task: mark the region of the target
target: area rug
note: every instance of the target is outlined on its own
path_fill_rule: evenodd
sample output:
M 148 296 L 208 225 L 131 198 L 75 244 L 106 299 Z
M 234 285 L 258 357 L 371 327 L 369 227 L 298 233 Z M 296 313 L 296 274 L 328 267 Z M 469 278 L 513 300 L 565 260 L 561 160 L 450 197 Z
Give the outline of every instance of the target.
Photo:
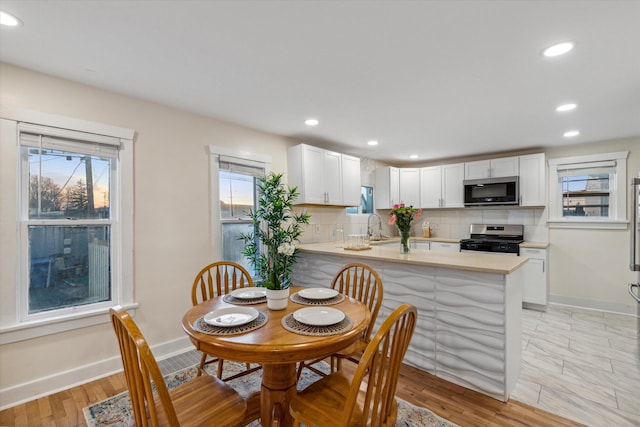
M 84 408 L 83 412 L 88 427 L 126 427 L 133 426 L 134 422 L 128 393 L 126 391 L 117 395 Z M 460 427 L 432 413 L 426 408 L 415 406 L 397 397 L 399 412 L 395 427 Z M 228 382 L 236 391 L 245 398 L 255 391 L 260 390 L 261 372 L 257 371 L 251 374 Z M 165 376 L 165 380 L 169 389 L 174 388 L 194 377 L 198 371 L 195 365 Z M 304 370 L 298 385 L 298 390 L 303 390 L 308 385 L 320 378 L 309 370 Z M 239 363 L 231 361 L 225 361 L 224 370 L 224 376 L 228 376 L 241 371 L 245 367 L 244 363 Z M 207 372 L 215 373 L 217 369 L 217 363 L 206 366 Z M 260 427 L 259 421 L 254 421 L 249 427 Z M 326 363 L 323 370 L 328 371 Z

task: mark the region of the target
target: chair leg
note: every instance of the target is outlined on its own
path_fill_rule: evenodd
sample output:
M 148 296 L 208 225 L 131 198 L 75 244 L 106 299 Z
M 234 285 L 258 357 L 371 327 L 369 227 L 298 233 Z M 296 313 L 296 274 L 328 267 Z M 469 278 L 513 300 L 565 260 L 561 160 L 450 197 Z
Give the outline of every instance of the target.
M 197 376 L 201 376 L 204 371 L 205 361 L 206 363 L 207 354 L 205 353 L 203 353 L 201 357 L 201 359 L 197 372 Z
M 222 379 L 223 365 L 224 360 L 219 358 L 218 362 L 217 377 L 220 379 Z

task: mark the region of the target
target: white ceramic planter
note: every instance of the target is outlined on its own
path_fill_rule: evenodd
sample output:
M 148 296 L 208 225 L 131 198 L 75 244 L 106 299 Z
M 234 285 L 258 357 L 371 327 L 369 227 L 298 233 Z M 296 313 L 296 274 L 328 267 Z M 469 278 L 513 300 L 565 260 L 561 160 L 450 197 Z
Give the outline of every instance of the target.
M 268 309 L 275 310 L 282 310 L 286 308 L 289 300 L 290 288 L 280 290 L 272 290 L 268 289 L 266 290 L 267 304 Z

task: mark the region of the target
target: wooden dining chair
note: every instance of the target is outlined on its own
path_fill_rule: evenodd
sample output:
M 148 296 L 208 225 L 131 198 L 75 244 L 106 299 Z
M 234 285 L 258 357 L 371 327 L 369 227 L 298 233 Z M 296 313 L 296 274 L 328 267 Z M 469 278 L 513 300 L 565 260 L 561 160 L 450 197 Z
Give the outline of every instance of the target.
M 383 282 L 377 271 L 367 264 L 355 262 L 345 265 L 337 273 L 331 283 L 331 288 L 346 296 L 351 297 L 363 303 L 369 310 L 371 314 L 371 321 L 360 338 L 352 345 L 331 356 L 331 372 L 341 369 L 342 359 L 348 359 L 356 363 L 369 342 L 383 299 Z M 322 360 L 320 360 L 299 363 L 297 374 L 299 378 L 304 368 L 309 369 L 319 375 L 326 376 L 324 372 L 318 369 L 314 365 Z
M 136 426 L 146 427 L 167 426 L 175 427 L 180 426 L 239 426 L 244 424 L 247 407 L 245 400 L 231 387 L 219 379 L 209 375 L 200 376 L 186 382 L 169 391 L 155 359 L 143 335 L 135 322 L 120 305 L 110 309 L 112 323 L 118 340 Z M 152 387 L 152 381 L 155 387 L 156 396 Z
M 228 294 L 234 290 L 246 287 L 253 287 L 254 283 L 248 271 L 241 265 L 231 261 L 219 261 L 210 264 L 203 268 L 197 275 L 192 286 L 191 297 L 194 306 L 203 302 L 221 295 Z M 198 377 L 202 374 L 206 365 L 216 362 L 218 362 L 217 371 L 218 378 L 227 381 L 252 373 L 260 369 L 260 366 L 251 367 L 250 363 L 246 363 L 246 369 L 239 373 L 223 378 L 222 378 L 224 363 L 223 359 L 202 353 L 201 359 L 198 370 Z
M 294 420 L 294 427 L 304 424 L 308 427 L 316 427 L 333 426 L 337 427 L 360 426 L 386 427 L 395 425 L 397 414 L 397 403 L 395 395 L 400 368 L 415 327 L 417 311 L 412 304 L 404 304 L 394 310 L 381 326 L 367 346 L 358 364 L 351 380 L 345 376 L 343 371 L 334 372 L 314 383 L 296 395 L 292 400 L 290 406 L 290 413 Z

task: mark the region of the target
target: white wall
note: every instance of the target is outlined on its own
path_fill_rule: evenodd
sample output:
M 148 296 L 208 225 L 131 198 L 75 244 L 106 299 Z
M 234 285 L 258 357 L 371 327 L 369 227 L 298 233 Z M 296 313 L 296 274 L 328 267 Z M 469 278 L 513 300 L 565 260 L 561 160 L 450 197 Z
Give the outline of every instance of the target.
M 627 283 L 637 280 L 635 275 L 629 270 L 629 258 L 630 234 L 629 230 L 574 230 L 553 228 L 549 230 L 550 244 L 550 291 L 552 301 L 587 307 L 632 313 L 637 313 L 637 304 L 628 293 Z M 573 145 L 547 150 L 547 159 L 611 152 L 629 151 L 627 162 L 627 179 L 618 184 L 628 187 L 631 176 L 637 176 L 640 171 L 640 137 L 586 144 Z M 626 191 L 628 201 L 630 191 Z M 627 210 L 631 209 L 628 202 Z
M 181 327 L 181 317 L 190 306 L 190 290 L 194 275 L 204 265 L 212 261 L 209 219 L 209 157 L 207 148 L 210 144 L 273 156 L 272 170 L 286 172 L 286 150 L 293 141 L 178 110 L 40 74 L 6 64 L 0 64 L 0 101 L 2 105 L 92 121 L 135 130 L 135 239 L 135 299 L 140 307 L 136 312 L 136 319 L 151 345 L 165 344 L 167 348 L 190 345 Z M 88 379 L 87 374 L 98 375 L 103 370 L 121 366 L 115 337 L 110 324 L 105 324 L 0 346 L 0 406 L 8 406 L 11 396 L 19 396 L 27 390 L 32 397 L 50 391 L 49 387 L 56 387 L 57 379 L 64 382 L 66 378 Z M 2 279 L 1 288 L 15 287 L 15 281 Z M 0 218 L 2 222 L 13 222 L 14 218 Z M 2 247 L 3 253 L 16 250 Z

